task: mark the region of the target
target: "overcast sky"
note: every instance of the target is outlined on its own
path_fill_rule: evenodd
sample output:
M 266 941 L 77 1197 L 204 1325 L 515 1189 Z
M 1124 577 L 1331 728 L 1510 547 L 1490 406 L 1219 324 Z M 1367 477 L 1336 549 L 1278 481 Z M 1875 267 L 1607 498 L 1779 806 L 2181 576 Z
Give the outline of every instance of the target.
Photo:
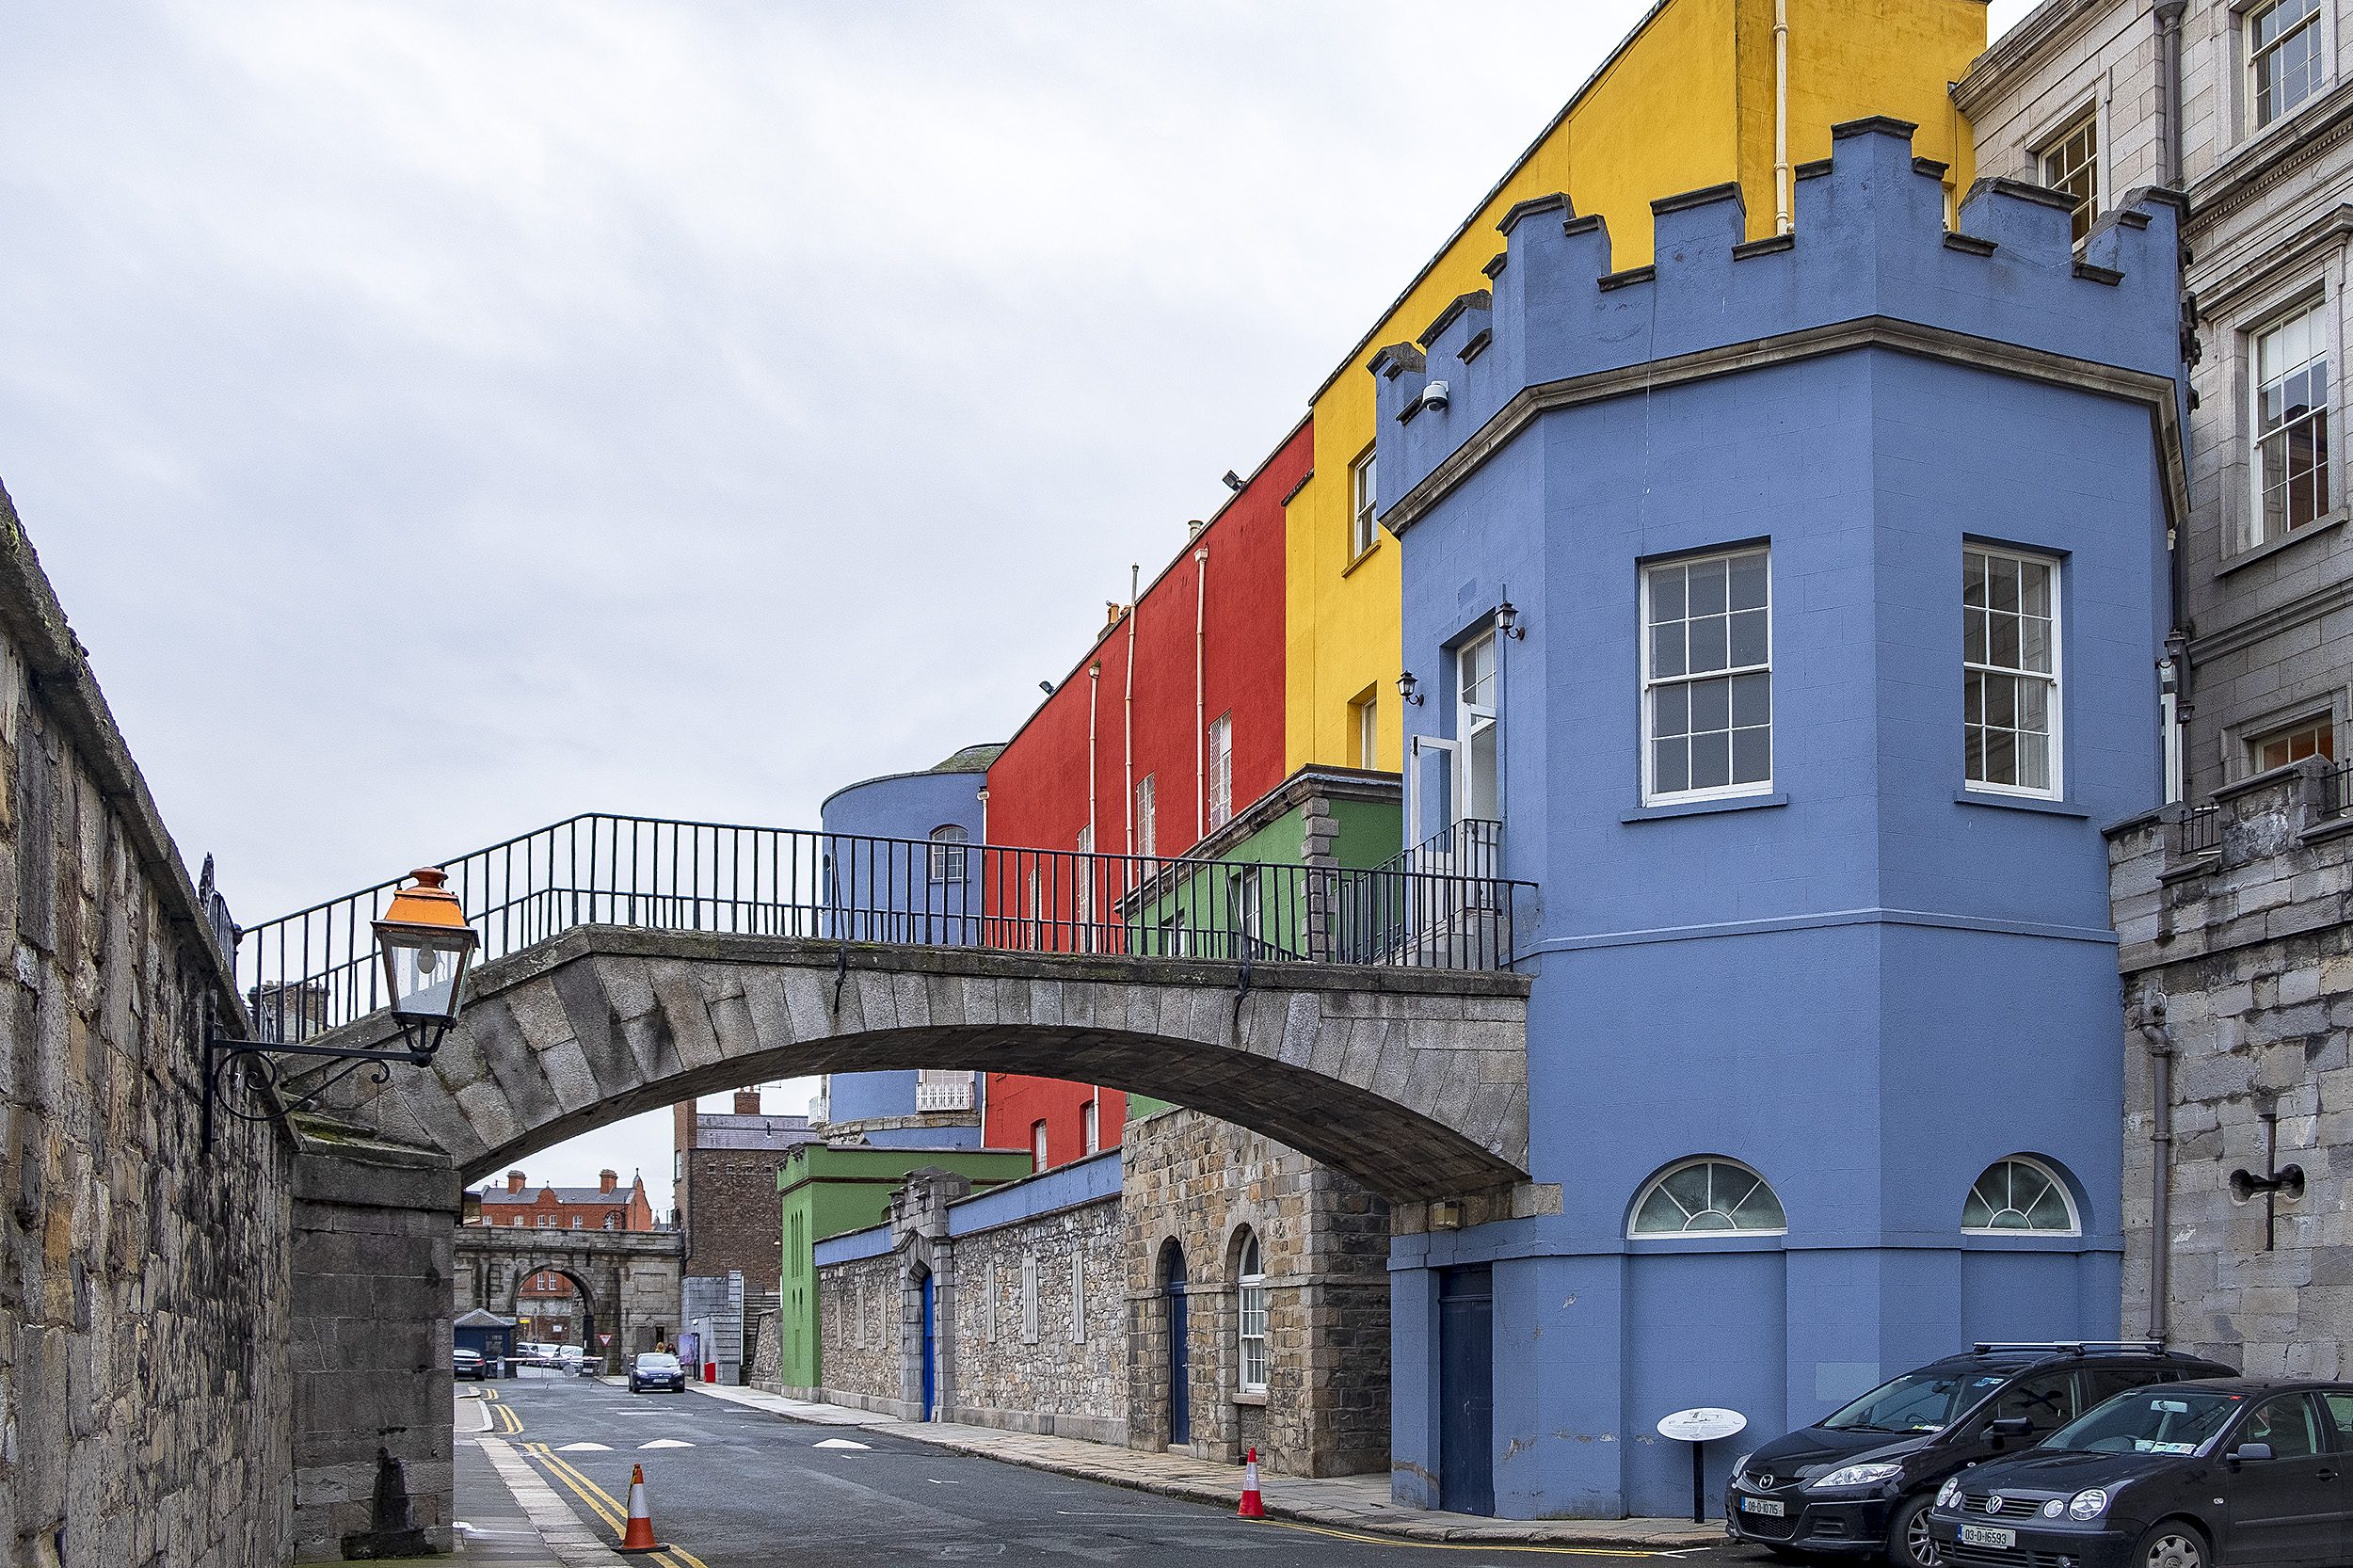
M 1078 654 L 1134 561 L 1151 571 L 1303 413 L 1306 395 L 1647 6 L 1647 0 L 1489 0 L 1471 32 L 1438 31 L 1423 0 L 948 4 L 110 3 L 1 0 L 0 99 L 10 106 L 0 152 L 0 478 L 11 494 L 191 870 L 211 851 L 237 918 L 249 924 L 587 809 L 808 826 L 832 789 L 1008 734 Z M 657 1116 L 536 1158 L 532 1176 L 584 1182 L 610 1161 L 668 1199 L 668 1128 Z M 767 1110 L 802 1111 L 801 1086 L 770 1095 Z

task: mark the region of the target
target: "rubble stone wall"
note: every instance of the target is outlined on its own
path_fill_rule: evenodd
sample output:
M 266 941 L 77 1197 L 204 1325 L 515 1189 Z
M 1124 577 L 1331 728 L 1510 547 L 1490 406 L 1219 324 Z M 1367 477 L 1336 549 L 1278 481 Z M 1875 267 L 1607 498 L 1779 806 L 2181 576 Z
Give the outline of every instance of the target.
M 1124 1224 L 1121 1201 L 1112 1197 L 953 1238 L 957 1284 L 956 1378 L 949 1418 L 968 1423 L 1125 1445 L 1128 1434 Z

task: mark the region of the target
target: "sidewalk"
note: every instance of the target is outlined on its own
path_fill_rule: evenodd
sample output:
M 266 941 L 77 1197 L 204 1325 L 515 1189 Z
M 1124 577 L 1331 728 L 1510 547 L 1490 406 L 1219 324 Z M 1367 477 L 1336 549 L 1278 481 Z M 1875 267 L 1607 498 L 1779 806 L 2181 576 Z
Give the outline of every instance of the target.
M 755 1389 L 689 1382 L 688 1389 L 790 1419 L 817 1425 L 864 1428 L 954 1451 L 1231 1510 L 1240 1503 L 1241 1468 L 1169 1454 L 1141 1452 L 1090 1442 L 952 1423 L 911 1422 L 840 1406 L 798 1400 Z M 1670 1519 L 1509 1521 L 1408 1508 L 1391 1501 L 1389 1479 L 1384 1475 L 1306 1479 L 1261 1474 L 1261 1495 L 1270 1515 L 1337 1528 L 1430 1542 L 1628 1547 L 1669 1551 L 1721 1544 L 1727 1539 L 1722 1524 Z
M 580 1519 L 549 1484 L 504 1439 L 488 1435 L 480 1424 L 488 1415 L 478 1395 L 458 1394 L 453 1449 L 458 1530 L 458 1555 L 436 1560 L 496 1563 L 507 1568 L 601 1568 L 630 1561 L 611 1550 L 602 1537 Z

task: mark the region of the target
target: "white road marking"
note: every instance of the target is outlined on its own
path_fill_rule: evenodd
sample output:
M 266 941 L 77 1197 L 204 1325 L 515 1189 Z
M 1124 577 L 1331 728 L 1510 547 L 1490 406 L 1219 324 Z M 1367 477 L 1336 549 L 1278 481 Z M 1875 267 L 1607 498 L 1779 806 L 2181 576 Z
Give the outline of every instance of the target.
M 817 1448 L 870 1450 L 871 1446 L 844 1439 L 834 1438 L 821 1441 L 811 1445 Z
M 563 1446 L 555 1451 L 566 1452 L 587 1451 L 612 1451 L 610 1446 L 593 1442 L 580 1442 Z
M 693 1448 L 696 1445 L 690 1442 L 669 1439 L 659 1439 L 638 1445 L 639 1449 L 678 1448 Z

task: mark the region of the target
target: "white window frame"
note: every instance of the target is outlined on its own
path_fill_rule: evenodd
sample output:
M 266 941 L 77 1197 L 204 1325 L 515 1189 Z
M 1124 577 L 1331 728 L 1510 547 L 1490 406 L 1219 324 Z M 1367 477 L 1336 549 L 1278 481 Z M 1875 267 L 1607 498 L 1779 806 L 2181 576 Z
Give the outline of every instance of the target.
M 1972 1182 L 1963 1198 L 1963 1211 L 1965 1215 L 1967 1198 L 1996 1166 L 2014 1163 L 2028 1167 L 2047 1179 L 2059 1193 L 2067 1209 L 2069 1224 L 2065 1230 L 1961 1226 L 1962 1235 L 1996 1238 L 2040 1237 L 2080 1237 L 2083 1233 L 2081 1216 L 2072 1187 L 2059 1172 L 2044 1161 L 2030 1155 L 2016 1153 L 2004 1156 L 1989 1163 Z
M 2295 30 L 2260 50 L 2255 44 L 2256 27 L 2263 19 L 2300 0 L 2273 0 L 2268 4 L 2249 5 L 2238 19 L 2238 45 L 2242 62 L 2247 136 L 2259 136 L 2324 94 L 2335 73 L 2331 68 L 2330 5 L 2322 0 Z M 2309 25 L 2314 36 L 2313 52 L 2321 66 L 2311 89 L 2266 119 L 2262 115 L 2259 70 L 2264 56 L 2276 55 L 2287 41 Z
M 943 824 L 931 830 L 928 836 L 928 879 L 933 883 L 957 883 L 967 880 L 967 847 L 969 841 L 969 831 L 958 824 Z
M 1082 1121 L 1083 1146 L 1086 1154 L 1092 1155 L 1100 1151 L 1098 1098 L 1091 1098 L 1083 1104 L 1081 1112 Z
M 1232 754 L 1232 714 L 1230 711 L 1210 722 L 1208 736 L 1208 783 L 1209 787 L 1208 822 L 1209 830 L 1214 831 L 1225 825 L 1233 817 Z
M 2049 687 L 2047 702 L 2048 787 L 2033 787 L 1977 780 L 1967 777 L 1966 741 L 1968 725 L 1964 694 L 1962 720 L 1963 760 L 1961 785 L 1968 792 L 2057 801 L 2066 798 L 2067 760 L 2065 746 L 2065 680 L 2064 563 L 2055 556 L 1978 540 L 1963 539 L 1963 558 L 1975 553 L 2041 565 L 2050 571 L 2050 637 L 2051 669 L 2046 673 L 1969 661 L 1964 623 L 1961 664 L 1964 684 L 1969 674 L 2042 678 Z
M 1261 1241 L 1254 1230 L 1246 1230 L 1238 1255 L 1237 1375 L 1240 1392 L 1263 1395 L 1268 1388 L 1268 1296 Z
M 1135 786 L 1136 841 L 1135 852 L 1140 857 L 1155 857 L 1157 851 L 1157 837 L 1156 774 L 1147 774 Z
M 2262 754 L 2266 745 L 2288 740 L 2306 730 L 2324 728 L 2329 730 L 2332 753 L 2336 746 L 2337 734 L 2341 728 L 2332 698 L 2319 705 L 2292 711 L 2286 719 L 2269 719 L 2241 730 L 2241 748 L 2244 754 L 2244 772 L 2238 776 L 2250 776 L 2268 770 L 2264 767 Z M 2333 763 L 2336 760 L 2328 753 L 2314 753 Z
M 2089 166 L 2090 188 L 2084 205 L 2079 205 L 2072 221 L 2080 224 L 2081 231 L 2071 236 L 2079 247 L 2105 208 L 2105 139 L 2096 99 L 2067 116 L 2057 130 L 2042 139 L 2034 152 L 2034 183 L 2049 188 L 2065 190 L 2051 177 L 2050 163 L 2055 156 L 2063 156 L 2067 144 L 2088 130 L 2091 139 Z
M 1356 733 L 1357 767 L 1368 771 L 1376 770 L 1378 756 L 1378 696 L 1374 694 L 1353 705 Z
M 1774 791 L 1779 758 L 1773 749 L 1775 720 L 1768 718 L 1769 772 L 1764 780 L 1670 791 L 1657 787 L 1655 717 L 1658 694 L 1670 687 L 1689 687 L 1701 681 L 1755 674 L 1765 674 L 1771 693 L 1774 595 L 1772 552 L 1769 544 L 1752 545 L 1643 563 L 1640 572 L 1639 624 L 1641 687 L 1641 778 L 1644 805 L 1673 805 L 1769 794 Z M 1725 669 L 1659 676 L 1653 671 L 1653 580 L 1659 573 L 1753 554 L 1765 556 L 1767 655 L 1762 664 L 1727 665 Z
M 1730 1237 L 1786 1236 L 1786 1205 L 1780 1200 L 1777 1190 L 1760 1172 L 1739 1160 L 1721 1156 L 1705 1155 L 1679 1160 L 1656 1173 L 1640 1187 L 1626 1215 L 1626 1236 L 1631 1240 L 1683 1240 L 1692 1238 L 1706 1240 Z M 1741 1172 L 1760 1183 L 1784 1213 L 1784 1224 L 1778 1227 L 1660 1231 L 1639 1230 L 1640 1216 L 1654 1192 L 1677 1174 L 1699 1165 L 1719 1165 Z
M 1042 1172 L 1049 1168 L 1049 1133 L 1047 1120 L 1041 1119 L 1032 1125 L 1032 1148 L 1034 1172 Z
M 1501 639 L 1491 629 L 1460 645 L 1455 657 L 1457 708 L 1455 730 L 1459 774 L 1455 786 L 1458 820 L 1500 821 L 1501 807 L 1499 705 Z M 1495 776 L 1485 780 L 1487 810 L 1478 811 L 1480 742 L 1482 735 L 1489 737 L 1487 750 Z M 1483 655 L 1487 668 L 1483 682 L 1474 682 L 1474 674 Z
M 1369 450 L 1352 464 L 1349 471 L 1351 517 L 1349 559 L 1351 564 L 1368 554 L 1379 543 L 1379 530 L 1376 519 L 1378 506 L 1377 450 Z
M 2321 358 L 2325 358 L 2325 399 L 2317 410 L 2325 440 L 2341 436 L 2341 422 L 2336 418 L 2339 355 L 2333 296 L 2324 289 L 2306 292 L 2256 318 L 2241 336 L 2245 346 L 2246 425 L 2249 514 L 2245 533 L 2246 548 L 2252 549 L 2289 538 L 2323 524 L 2343 509 L 2341 463 L 2333 449 L 2323 471 L 2329 483 L 2330 504 L 2299 528 L 2284 528 L 2276 535 L 2267 532 L 2265 501 L 2266 479 L 2263 451 L 2264 368 L 2261 355 L 2264 339 L 2299 317 L 2310 317 Z M 2313 357 L 2309 355 L 2298 366 L 2311 365 Z

